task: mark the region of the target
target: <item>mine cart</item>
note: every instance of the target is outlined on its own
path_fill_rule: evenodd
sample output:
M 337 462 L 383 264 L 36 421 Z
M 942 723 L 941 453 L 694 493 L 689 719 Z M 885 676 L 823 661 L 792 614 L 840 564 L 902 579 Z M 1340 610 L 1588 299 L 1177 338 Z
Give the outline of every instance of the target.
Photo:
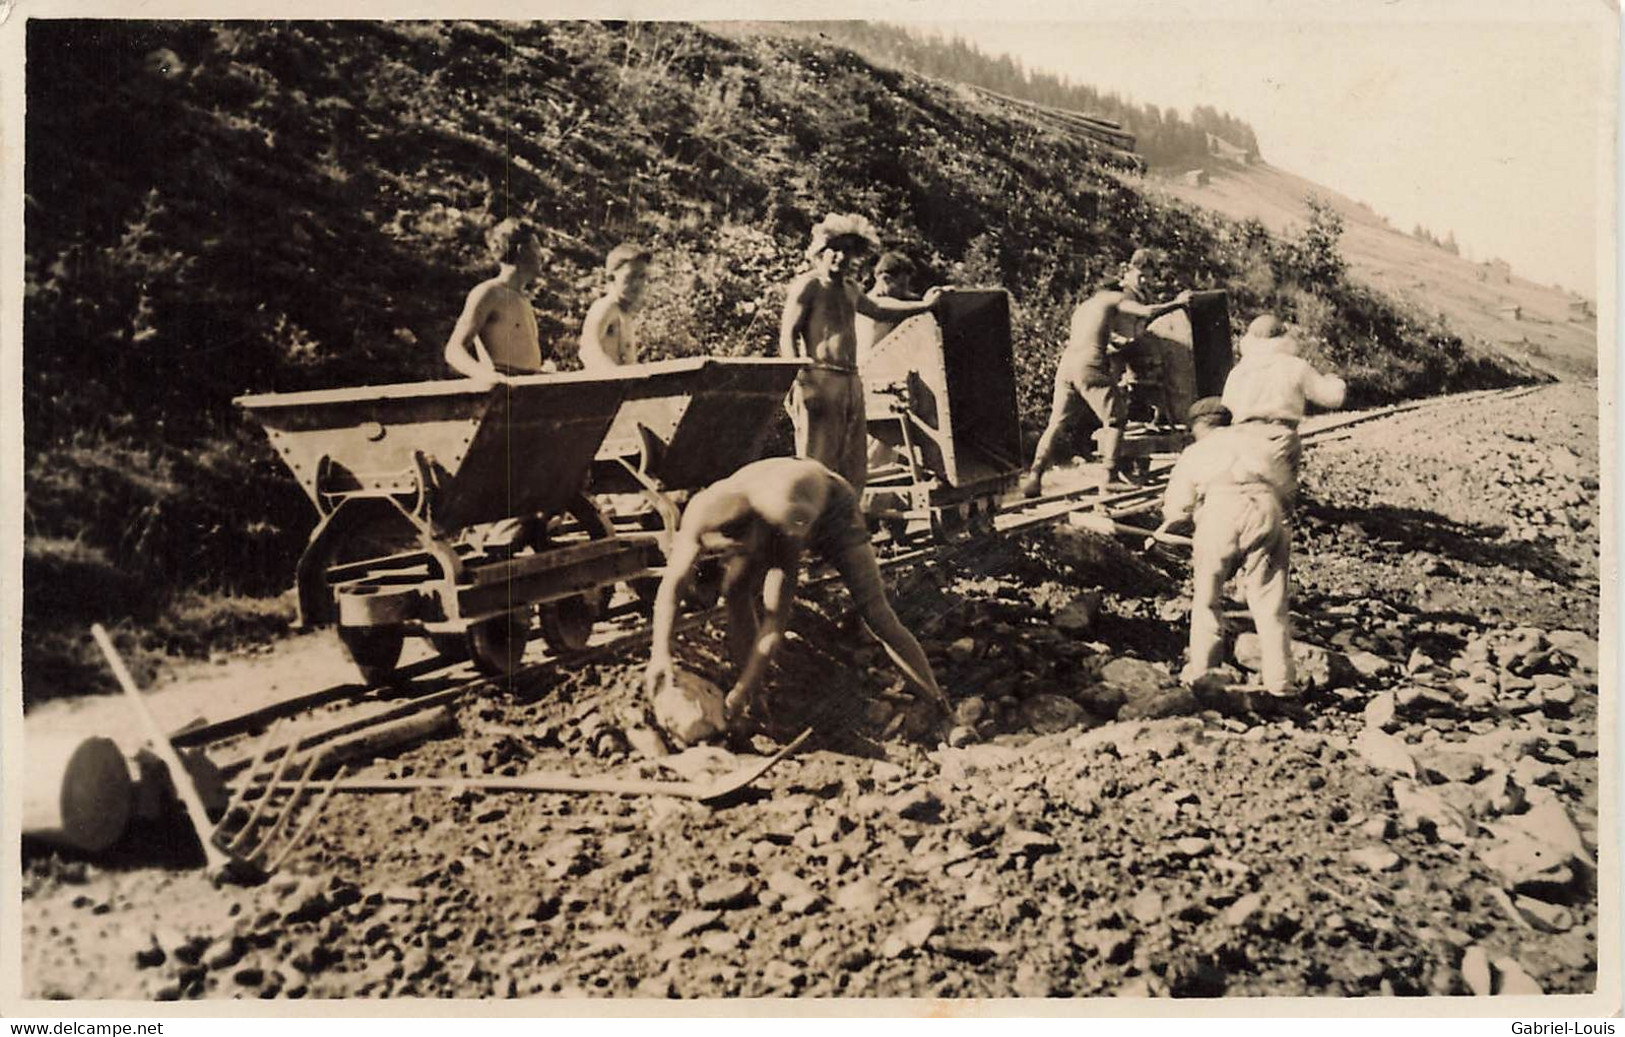
M 1009 295 L 1002 290 L 947 290 L 935 312 L 910 318 L 874 344 L 862 362 L 871 464 L 865 496 L 865 510 L 900 542 L 928 529 L 939 540 L 960 533 L 990 531 L 999 500 L 1021 474 L 1021 443 L 1011 341 Z
M 797 373 L 806 366 L 806 360 L 771 358 L 692 358 L 637 365 L 623 370 L 642 372 L 642 377 L 630 383 L 594 462 L 589 491 L 595 495 L 639 495 L 645 507 L 635 516 L 617 515 L 618 519 L 631 518 L 639 528 L 674 531 L 677 511 L 688 494 L 720 480 L 762 456 L 763 442 L 774 422 L 782 417 L 785 398 Z
M 1186 309 L 1171 312 L 1151 322 L 1125 351 L 1130 420 L 1119 455 L 1126 469 L 1145 474 L 1153 455 L 1177 453 L 1191 441 L 1184 421 L 1191 405 L 1199 398 L 1220 395 L 1232 364 L 1232 345 L 1227 297 L 1223 291 L 1194 292 Z
M 774 383 L 781 400 L 798 365 L 706 359 L 635 367 L 605 374 L 539 374 L 490 385 L 461 380 L 242 397 L 237 402 L 256 418 L 320 515 L 299 563 L 297 581 L 300 621 L 305 626 L 337 623 L 341 640 L 369 683 L 384 680 L 394 670 L 405 636 L 429 636 L 445 655 L 467 652 L 483 672 L 503 674 L 517 668 L 538 605 L 542 635 L 556 652 L 583 648 L 612 586 L 659 575 L 671 529 L 620 534 L 585 490 L 627 399 L 682 393 L 689 400 L 671 431 L 726 426 L 725 451 L 760 442 L 765 424 L 745 426 L 733 395 L 741 368 Z M 660 440 L 664 426 L 638 435 L 662 443 L 661 456 L 680 473 L 704 468 L 686 456 L 713 448 L 701 437 Z

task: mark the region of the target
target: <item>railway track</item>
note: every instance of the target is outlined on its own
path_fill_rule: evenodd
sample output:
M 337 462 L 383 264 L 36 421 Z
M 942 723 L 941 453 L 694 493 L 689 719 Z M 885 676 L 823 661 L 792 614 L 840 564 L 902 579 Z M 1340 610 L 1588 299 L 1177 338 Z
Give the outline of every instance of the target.
M 641 619 L 632 626 L 580 651 L 548 654 L 503 677 L 459 675 L 470 664 L 435 656 L 399 668 L 392 683 L 371 685 L 349 682 L 298 695 L 219 721 L 174 732 L 171 740 L 178 747 L 216 746 L 262 730 L 272 722 L 338 704 L 363 708 L 366 715 L 322 727 L 309 736 L 318 740 L 354 730 L 359 723 L 379 723 L 439 706 L 452 705 L 497 686 L 526 684 L 543 675 L 565 668 L 600 663 L 648 645 L 651 634 L 649 623 Z M 1094 484 L 1028 499 L 1016 498 L 1002 502 L 993 521 L 997 536 L 1022 533 L 1065 520 L 1076 512 L 1089 512 L 1117 521 L 1158 508 L 1172 462 L 1165 458 L 1152 471 L 1144 486 L 1106 495 Z M 1491 399 L 1512 400 L 1538 391 L 1541 386 L 1521 386 L 1510 389 L 1485 390 L 1410 402 L 1317 421 L 1301 435 L 1306 448 L 1346 437 L 1338 434 L 1355 425 L 1447 404 Z M 912 547 L 877 560 L 885 572 L 945 558 L 979 544 L 980 538 Z M 675 629 L 679 632 L 701 626 L 723 615 L 720 605 L 680 616 Z M 815 574 L 806 583 L 816 587 L 836 579 L 834 573 Z M 228 769 L 243 761 L 226 763 Z

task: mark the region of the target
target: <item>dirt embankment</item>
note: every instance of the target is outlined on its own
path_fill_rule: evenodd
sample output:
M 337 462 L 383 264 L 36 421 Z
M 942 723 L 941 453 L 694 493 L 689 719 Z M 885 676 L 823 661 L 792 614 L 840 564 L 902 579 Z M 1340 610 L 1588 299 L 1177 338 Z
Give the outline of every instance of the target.
M 968 553 L 899 581 L 893 592 L 978 742 L 930 750 L 908 739 L 914 713 L 884 658 L 847 631 L 838 593 L 802 610 L 773 686 L 784 729 L 819 720 L 819 742 L 772 773 L 765 793 L 719 811 L 671 800 L 426 793 L 336 797 L 312 841 L 266 886 L 212 890 L 192 871 L 29 852 L 24 865 L 25 991 L 66 997 L 607 996 L 1142 996 L 1442 994 L 1591 991 L 1597 979 L 1597 459 L 1595 398 L 1580 386 L 1552 386 L 1513 400 L 1454 403 L 1364 425 L 1311 452 L 1294 558 L 1302 668 L 1315 684 L 1298 715 L 1256 716 L 1232 695 L 1179 688 L 1174 681 L 1188 598 L 1182 562 L 1133 556 L 1114 543 L 1064 528 Z M 376 775 L 631 769 L 623 711 L 636 700 L 640 658 L 626 657 L 465 705 L 458 734 L 369 767 Z M 710 631 L 686 639 L 686 664 L 721 677 L 720 640 Z M 1243 632 L 1237 660 L 1253 658 Z

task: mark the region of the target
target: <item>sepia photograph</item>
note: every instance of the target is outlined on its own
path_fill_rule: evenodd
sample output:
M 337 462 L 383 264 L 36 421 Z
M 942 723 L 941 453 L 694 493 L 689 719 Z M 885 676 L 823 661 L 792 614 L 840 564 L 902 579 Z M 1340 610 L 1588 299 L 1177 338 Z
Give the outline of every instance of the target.
M 212 1013 L 278 1014 L 296 1000 L 353 1012 L 553 1013 L 784 1012 L 1190 1014 L 1207 1005 L 1326 1014 L 1615 1016 L 1620 1010 L 1614 425 L 1618 11 L 1592 2 L 1236 3 L 911 6 L 671 11 L 645 7 L 373 10 L 8 5 L 0 16 L 7 179 L 3 303 L 5 528 L 0 1003 L 14 1017 L 118 1007 L 132 1019 L 203 1001 Z

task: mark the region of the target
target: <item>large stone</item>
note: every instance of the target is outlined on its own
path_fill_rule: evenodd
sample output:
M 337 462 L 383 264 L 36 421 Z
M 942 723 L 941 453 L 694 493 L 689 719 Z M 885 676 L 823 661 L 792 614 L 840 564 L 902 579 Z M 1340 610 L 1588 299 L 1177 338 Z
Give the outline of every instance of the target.
M 1074 597 L 1054 615 L 1054 626 L 1063 633 L 1070 635 L 1077 635 L 1086 632 L 1093 624 L 1100 611 L 1101 597 L 1099 591 L 1087 591 Z
M 1596 640 L 1581 632 L 1572 630 L 1553 630 L 1547 636 L 1550 645 L 1576 661 L 1579 668 L 1590 673 L 1596 673 L 1598 668 L 1598 645 Z
M 1396 716 L 1397 708 L 1394 693 L 1385 691 L 1373 697 L 1364 707 L 1363 718 L 1369 728 L 1381 730 L 1392 730 Z
M 1410 828 L 1434 833 L 1440 841 L 1458 846 L 1465 845 L 1477 831 L 1477 824 L 1435 791 L 1408 781 L 1401 781 L 1394 784 L 1393 795 L 1402 823 Z
M 1093 683 L 1084 686 L 1074 693 L 1075 700 L 1096 717 L 1114 718 L 1126 700 L 1125 692 L 1119 685 L 1105 683 Z
M 1470 783 L 1475 781 L 1485 773 L 1485 761 L 1479 754 L 1449 749 L 1432 749 L 1418 755 L 1417 762 L 1423 773 L 1435 782 L 1453 782 Z
M 1203 709 L 1202 703 L 1191 689 L 1179 686 L 1142 693 L 1131 693 L 1117 715 L 1119 720 L 1148 720 L 1179 716 L 1193 716 Z
M 884 897 L 883 891 L 877 882 L 869 878 L 861 878 L 843 887 L 836 892 L 833 898 L 834 905 L 842 910 L 866 914 L 871 913 L 876 910 Z
M 1153 695 L 1164 688 L 1176 685 L 1177 681 L 1165 670 L 1151 663 L 1129 657 L 1118 657 L 1111 660 L 1101 668 L 1100 679 L 1103 683 L 1118 686 L 1128 699 Z
M 1291 652 L 1298 681 L 1310 687 L 1325 690 L 1346 686 L 1360 676 L 1345 655 L 1304 641 L 1292 640 Z M 1257 633 L 1248 631 L 1239 635 L 1234 643 L 1233 653 L 1235 660 L 1242 668 L 1255 673 L 1262 672 L 1262 656 L 1260 643 Z
M 1051 693 L 1041 693 L 1024 700 L 1019 709 L 1020 720 L 1023 726 L 1041 734 L 1057 733 L 1082 724 L 1097 726 L 1099 722 L 1094 720 L 1083 707 L 1070 699 Z
M 707 909 L 725 910 L 747 907 L 756 903 L 756 894 L 749 881 L 742 877 L 718 880 L 704 886 L 696 893 L 696 898 L 701 907 Z
M 1364 870 L 1378 873 L 1398 870 L 1403 863 L 1398 854 L 1384 846 L 1369 846 L 1350 852 L 1348 858 L 1351 863 Z
M 1412 685 L 1399 689 L 1395 694 L 1395 701 L 1399 712 L 1407 717 L 1428 716 L 1451 716 L 1459 713 L 1459 708 L 1455 700 L 1448 692 L 1425 685 Z
M 1482 946 L 1476 944 L 1466 949 L 1461 965 L 1462 977 L 1471 992 L 1478 996 L 1488 996 L 1493 993 L 1492 976 L 1488 954 Z
M 656 723 L 678 744 L 688 746 L 713 738 L 725 729 L 724 701 L 725 695 L 721 688 L 696 674 L 678 669 L 676 681 L 664 684 L 655 695 L 654 710 Z
M 1526 922 L 1539 931 L 1550 934 L 1565 932 L 1574 927 L 1575 921 L 1573 913 L 1564 907 L 1546 902 L 1533 897 L 1519 896 L 1513 900 L 1514 908 Z
M 1416 762 L 1404 742 L 1373 727 L 1366 727 L 1355 740 L 1354 749 L 1373 768 L 1414 777 L 1416 773 Z
M 1348 653 L 1345 657 L 1354 673 L 1362 680 L 1375 680 L 1389 675 L 1397 668 L 1394 663 L 1372 652 L 1364 650 L 1355 650 Z
M 1539 996 L 1545 992 L 1539 983 L 1534 979 L 1513 959 L 1509 957 L 1496 958 L 1493 964 L 1498 980 L 1496 994 L 1511 996 Z

